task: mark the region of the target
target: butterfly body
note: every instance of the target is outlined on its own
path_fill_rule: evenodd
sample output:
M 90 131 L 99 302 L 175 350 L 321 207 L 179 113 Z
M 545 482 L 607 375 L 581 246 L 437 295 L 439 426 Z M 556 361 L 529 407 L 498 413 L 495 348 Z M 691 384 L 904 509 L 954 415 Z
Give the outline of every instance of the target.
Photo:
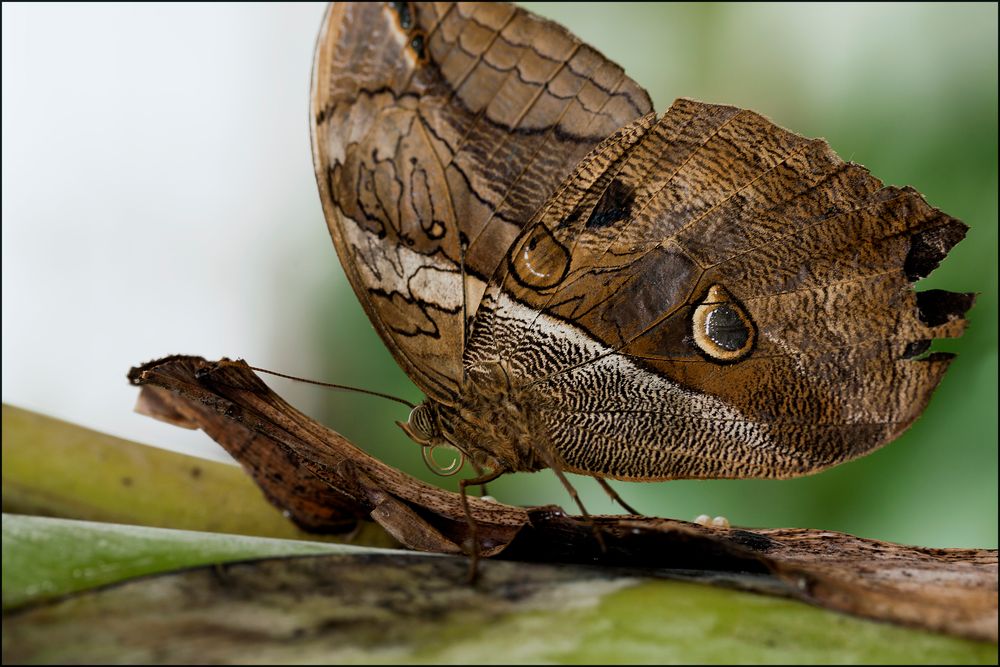
M 948 366 L 950 355 L 921 355 L 931 339 L 961 335 L 972 296 L 939 291 L 915 293 L 912 283 L 931 272 L 965 233 L 965 225 L 930 206 L 913 189 L 886 187 L 859 165 L 842 161 L 824 141 L 799 136 L 750 111 L 679 98 L 663 115 L 652 113 L 649 96 L 618 67 L 560 27 L 507 4 L 339 3 L 330 6 L 318 44 L 313 79 L 312 131 L 316 174 L 330 231 L 350 282 L 383 341 L 429 399 L 405 429 L 420 444 L 452 444 L 483 468 L 497 472 L 555 469 L 635 481 L 687 478 L 786 477 L 807 474 L 861 456 L 893 439 L 916 419 Z

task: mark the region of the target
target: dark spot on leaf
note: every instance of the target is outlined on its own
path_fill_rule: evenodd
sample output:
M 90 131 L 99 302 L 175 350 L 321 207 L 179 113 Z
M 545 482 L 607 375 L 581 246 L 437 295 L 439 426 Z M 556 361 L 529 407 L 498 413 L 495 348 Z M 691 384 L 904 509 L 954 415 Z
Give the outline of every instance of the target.
M 619 180 L 613 179 L 593 210 L 586 223 L 587 229 L 598 228 L 604 228 L 629 217 L 634 201 L 634 191 Z
M 904 263 L 904 271 L 911 282 L 928 275 L 935 269 L 948 253 L 953 246 L 963 239 L 968 228 L 962 222 L 951 219 L 948 223 L 919 232 L 912 237 L 910 247 Z
M 916 293 L 916 299 L 919 317 L 922 322 L 929 326 L 938 326 L 963 316 L 968 309 L 973 305 L 976 296 L 971 293 L 958 293 L 935 289 Z
M 201 477 L 202 473 L 201 468 L 197 466 L 193 466 L 190 470 L 190 475 L 193 479 L 197 479 Z
M 121 478 L 121 482 L 123 486 L 128 487 L 130 487 L 133 483 L 133 481 L 131 477 L 126 476 Z

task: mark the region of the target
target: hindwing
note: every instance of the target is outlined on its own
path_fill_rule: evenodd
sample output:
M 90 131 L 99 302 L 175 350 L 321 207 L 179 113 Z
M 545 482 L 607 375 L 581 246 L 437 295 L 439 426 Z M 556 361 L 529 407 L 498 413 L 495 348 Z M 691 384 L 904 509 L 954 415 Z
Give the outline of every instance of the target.
M 939 291 L 915 292 L 911 283 L 929 273 L 966 232 L 965 225 L 928 205 L 914 189 L 886 187 L 860 166 L 842 161 L 824 141 L 803 138 L 750 111 L 680 99 L 660 118 L 648 114 L 623 128 L 588 155 L 511 246 L 506 262 L 490 283 L 474 323 L 465 363 L 472 379 L 495 363 L 504 368 L 516 392 L 527 394 L 540 431 L 569 470 L 626 479 L 702 477 L 782 477 L 808 473 L 857 457 L 893 439 L 919 415 L 948 365 L 950 354 L 921 355 L 931 339 L 961 335 L 972 295 Z

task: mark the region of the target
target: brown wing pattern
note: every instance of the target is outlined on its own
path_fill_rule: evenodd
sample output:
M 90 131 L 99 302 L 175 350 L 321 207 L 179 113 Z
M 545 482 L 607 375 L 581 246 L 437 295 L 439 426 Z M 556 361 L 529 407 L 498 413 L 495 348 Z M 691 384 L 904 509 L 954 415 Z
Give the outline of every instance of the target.
M 641 118 L 590 154 L 509 250 L 506 274 L 498 274 L 488 288 L 474 326 L 466 361 L 473 376 L 486 364 L 499 362 L 538 408 L 536 416 L 571 470 L 631 479 L 702 477 L 788 476 L 810 472 L 859 456 L 894 438 L 918 416 L 949 363 L 949 354 L 918 358 L 931 339 L 961 335 L 972 296 L 938 291 L 914 293 L 911 283 L 929 273 L 966 232 L 964 224 L 931 207 L 913 189 L 885 187 L 860 166 L 842 161 L 824 141 L 806 139 L 776 126 L 753 112 L 681 99 L 661 119 Z M 696 326 L 698 311 L 721 301 L 729 306 L 718 334 L 742 350 L 716 357 Z
M 558 26 L 505 3 L 335 3 L 329 8 L 317 46 L 314 66 L 311 116 L 315 168 L 326 218 L 343 266 L 370 319 L 402 367 L 428 395 L 447 404 L 454 400 L 462 374 L 463 312 L 462 260 L 464 255 L 466 310 L 473 315 L 486 283 L 515 237 L 587 152 L 614 131 L 652 108 L 647 94 L 614 64 Z

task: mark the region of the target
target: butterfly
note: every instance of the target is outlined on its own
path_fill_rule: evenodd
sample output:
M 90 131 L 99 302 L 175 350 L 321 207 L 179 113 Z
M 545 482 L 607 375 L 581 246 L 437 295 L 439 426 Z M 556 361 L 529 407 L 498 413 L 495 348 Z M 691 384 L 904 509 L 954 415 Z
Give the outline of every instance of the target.
M 312 80 L 311 129 L 315 171 L 328 228 L 349 281 L 383 342 L 427 398 L 413 410 L 403 430 L 427 452 L 448 444 L 474 463 L 480 475 L 461 482 L 461 489 L 513 472 L 552 468 L 576 498 L 563 472 L 622 480 L 649 481 L 689 478 L 786 478 L 813 473 L 869 453 L 897 437 L 921 414 L 953 355 L 928 351 L 931 340 L 962 335 L 973 294 L 913 289 L 965 235 L 966 225 L 929 205 L 915 189 L 885 186 L 860 165 L 842 161 L 823 140 L 801 137 L 748 110 L 680 98 L 658 115 L 645 91 L 612 62 L 560 26 L 507 3 L 333 3 L 325 16 L 316 50 Z

